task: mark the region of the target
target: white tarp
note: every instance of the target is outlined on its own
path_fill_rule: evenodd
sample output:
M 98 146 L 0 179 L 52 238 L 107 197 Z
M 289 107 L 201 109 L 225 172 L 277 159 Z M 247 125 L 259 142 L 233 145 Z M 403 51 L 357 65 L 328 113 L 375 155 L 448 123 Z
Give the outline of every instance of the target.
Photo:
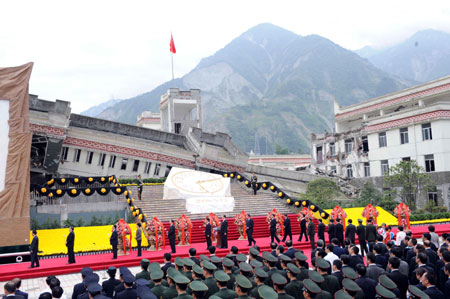
M 230 178 L 225 178 L 219 175 L 198 171 L 180 168 L 172 168 L 164 185 L 164 192 L 163 199 L 178 200 L 186 200 L 186 208 L 190 213 L 229 212 L 234 210 L 234 199 L 231 195 L 230 182 Z

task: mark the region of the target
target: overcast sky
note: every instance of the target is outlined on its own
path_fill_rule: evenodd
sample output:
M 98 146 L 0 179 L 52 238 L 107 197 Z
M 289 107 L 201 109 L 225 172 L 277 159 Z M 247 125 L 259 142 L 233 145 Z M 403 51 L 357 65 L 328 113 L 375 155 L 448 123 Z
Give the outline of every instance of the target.
M 272 1 L 251 1 L 245 0 L 209 1 L 79 1 L 34 1 L 2 1 L 0 23 L 0 67 L 19 65 L 31 61 L 35 63 L 30 84 L 30 92 L 44 99 L 53 101 L 57 99 L 71 101 L 72 112 L 81 112 L 92 106 L 113 98 L 128 98 L 151 90 L 158 85 L 171 79 L 171 71 L 169 45 L 172 30 L 178 54 L 174 55 L 175 77 L 180 77 L 195 67 L 202 58 L 213 54 L 243 32 L 260 23 L 269 22 L 301 35 L 316 34 L 326 37 L 348 49 L 357 49 L 367 45 L 385 47 L 403 40 L 420 30 L 430 28 L 450 32 L 450 1 L 360 1 Z

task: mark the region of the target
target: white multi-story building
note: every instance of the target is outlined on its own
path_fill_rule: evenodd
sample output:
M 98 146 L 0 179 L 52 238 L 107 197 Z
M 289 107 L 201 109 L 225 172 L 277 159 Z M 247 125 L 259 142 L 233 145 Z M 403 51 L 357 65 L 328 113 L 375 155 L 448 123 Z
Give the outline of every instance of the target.
M 436 190 L 428 192 L 428 198 L 434 200 L 438 203 L 448 205 L 450 193 L 448 176 L 450 172 L 450 76 L 370 100 L 365 102 L 345 107 L 340 107 L 335 103 L 335 132 L 321 135 L 312 134 L 312 145 L 313 167 L 326 173 L 348 178 L 381 177 L 387 172 L 389 168 L 402 160 L 414 160 L 430 174 L 436 186 Z M 378 187 L 382 187 L 379 179 Z

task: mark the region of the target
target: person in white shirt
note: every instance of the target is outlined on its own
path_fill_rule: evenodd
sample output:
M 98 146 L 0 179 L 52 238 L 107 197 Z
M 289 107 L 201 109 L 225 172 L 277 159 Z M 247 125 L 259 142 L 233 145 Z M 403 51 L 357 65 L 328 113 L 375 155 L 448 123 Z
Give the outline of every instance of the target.
M 439 248 L 439 235 L 435 233 L 435 227 L 433 225 L 429 225 L 428 228 L 429 232 L 431 236 L 431 240 L 430 241 L 437 247 L 435 248 Z
M 402 243 L 406 236 L 406 232 L 405 234 L 403 226 L 398 226 L 398 231 L 396 235 L 396 238 L 395 243 L 397 246 L 401 246 Z
M 333 265 L 334 260 L 339 260 L 339 257 L 335 254 L 333 252 L 333 246 L 332 244 L 328 244 L 325 249 L 326 254 L 327 255 L 323 258 L 331 264 L 329 265 Z

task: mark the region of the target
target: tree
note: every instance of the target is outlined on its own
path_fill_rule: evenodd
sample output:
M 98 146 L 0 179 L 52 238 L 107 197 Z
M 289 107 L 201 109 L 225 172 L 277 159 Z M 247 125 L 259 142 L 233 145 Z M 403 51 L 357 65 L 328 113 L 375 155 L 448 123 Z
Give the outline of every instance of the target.
M 283 148 L 281 145 L 277 144 L 275 148 L 275 153 L 279 155 L 285 155 L 290 153 L 290 150 L 287 148 Z
M 368 182 L 366 183 L 365 183 L 358 196 L 357 200 L 354 202 L 354 206 L 363 207 L 367 206 L 369 204 L 375 205 L 379 205 L 383 195 L 381 193 L 372 183 Z
M 302 199 L 309 200 L 313 202 L 322 209 L 331 208 L 335 206 L 334 196 L 335 198 L 339 193 L 336 183 L 332 180 L 324 178 L 320 178 L 312 181 L 307 184 L 307 189 L 306 193 L 302 197 Z
M 398 190 L 401 201 L 411 207 L 411 209 L 415 209 L 417 196 L 421 190 L 427 190 L 430 186 L 431 179 L 429 175 L 424 172 L 424 168 L 418 165 L 415 160 L 407 161 L 402 161 L 391 167 L 385 177 L 385 185 L 391 189 L 391 197 L 395 198 L 397 194 L 397 188 Z

